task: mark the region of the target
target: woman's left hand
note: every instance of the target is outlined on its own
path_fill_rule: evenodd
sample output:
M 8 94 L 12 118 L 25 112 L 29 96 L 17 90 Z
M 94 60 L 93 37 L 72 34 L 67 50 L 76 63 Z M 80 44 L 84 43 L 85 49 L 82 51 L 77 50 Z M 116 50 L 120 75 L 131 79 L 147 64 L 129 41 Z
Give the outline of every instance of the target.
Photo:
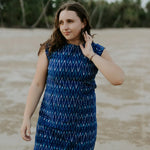
M 92 38 L 87 32 L 87 30 L 84 34 L 83 32 L 84 36 L 84 37 L 86 44 L 85 42 L 85 46 L 84 48 L 82 44 L 80 44 L 80 49 L 81 47 L 82 52 L 86 57 L 90 58 L 94 53 L 92 46 L 91 47 L 92 42 Z

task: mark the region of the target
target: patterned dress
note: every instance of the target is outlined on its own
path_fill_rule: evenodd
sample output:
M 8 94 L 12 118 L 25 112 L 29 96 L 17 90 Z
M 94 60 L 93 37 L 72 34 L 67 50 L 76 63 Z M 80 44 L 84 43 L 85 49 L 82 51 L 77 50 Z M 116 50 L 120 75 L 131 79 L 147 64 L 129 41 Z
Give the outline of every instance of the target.
M 96 86 L 95 79 L 98 70 L 94 63 L 84 56 L 79 46 L 72 44 L 66 44 L 61 48 L 49 55 L 48 49 L 45 50 L 49 63 L 48 68 L 48 72 L 46 82 L 46 87 L 43 99 L 41 105 L 36 130 L 34 150 L 94 150 L 96 140 L 97 132 L 96 106 L 96 97 L 95 90 Z M 96 43 L 92 42 L 93 51 L 99 55 L 101 55 L 104 49 L 104 47 Z

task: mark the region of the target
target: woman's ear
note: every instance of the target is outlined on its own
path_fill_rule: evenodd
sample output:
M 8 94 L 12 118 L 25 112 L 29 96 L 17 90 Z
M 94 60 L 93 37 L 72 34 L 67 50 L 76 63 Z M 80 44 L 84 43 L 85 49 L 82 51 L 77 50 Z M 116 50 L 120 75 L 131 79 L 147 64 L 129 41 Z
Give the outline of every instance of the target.
M 82 28 L 81 31 L 82 36 L 83 35 L 85 31 L 85 28 Z
M 86 27 L 85 26 L 87 25 L 87 22 L 85 18 L 82 23 L 82 29 Z

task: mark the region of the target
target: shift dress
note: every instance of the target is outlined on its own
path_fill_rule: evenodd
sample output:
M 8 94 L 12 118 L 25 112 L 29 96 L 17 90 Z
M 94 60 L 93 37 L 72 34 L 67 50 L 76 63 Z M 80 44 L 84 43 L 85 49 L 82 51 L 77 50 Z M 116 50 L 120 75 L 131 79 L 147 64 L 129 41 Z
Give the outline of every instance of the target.
M 48 70 L 46 82 L 46 86 L 44 94 L 39 113 L 36 129 L 35 139 L 34 150 L 94 150 L 96 140 L 97 132 L 96 106 L 96 97 L 95 90 L 96 86 L 95 79 L 98 70 L 94 63 L 84 56 L 80 48 L 80 46 L 72 44 L 65 44 L 63 47 L 54 52 L 50 55 L 47 47 L 45 50 L 48 61 Z M 92 42 L 93 51 L 100 56 L 105 48 L 97 43 Z

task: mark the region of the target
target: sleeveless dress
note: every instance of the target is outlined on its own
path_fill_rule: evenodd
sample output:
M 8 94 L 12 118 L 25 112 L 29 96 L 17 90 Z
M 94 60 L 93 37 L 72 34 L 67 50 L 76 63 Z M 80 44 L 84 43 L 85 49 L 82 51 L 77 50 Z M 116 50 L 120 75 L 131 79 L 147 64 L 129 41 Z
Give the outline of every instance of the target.
M 96 106 L 96 97 L 95 90 L 96 86 L 95 79 L 98 70 L 94 63 L 84 56 L 80 48 L 80 46 L 72 44 L 65 44 L 64 46 L 56 51 L 49 55 L 48 49 L 45 49 L 46 55 L 48 59 L 48 72 L 46 82 L 46 87 L 40 109 L 39 114 L 36 130 L 35 139 L 34 150 L 94 150 L 96 140 L 97 132 Z M 93 42 L 92 43 L 93 51 L 100 56 L 105 48 L 102 46 Z

